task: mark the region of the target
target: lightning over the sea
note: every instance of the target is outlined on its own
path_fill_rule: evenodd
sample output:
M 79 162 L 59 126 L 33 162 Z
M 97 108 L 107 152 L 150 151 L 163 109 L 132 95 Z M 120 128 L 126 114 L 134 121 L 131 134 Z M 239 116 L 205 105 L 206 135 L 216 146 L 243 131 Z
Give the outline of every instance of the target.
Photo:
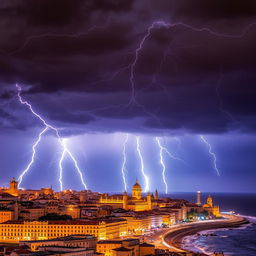
M 123 161 L 121 170 L 122 174 L 122 176 L 124 187 L 124 191 L 127 191 L 127 186 L 126 173 L 125 175 L 126 169 L 126 160 L 127 162 L 126 155 L 126 145 L 128 141 L 129 136 L 127 133 L 126 135 L 123 146 Z
M 216 172 L 218 176 L 220 176 L 220 172 L 217 166 L 217 160 L 216 156 L 214 152 L 212 152 L 212 148 L 210 143 L 206 140 L 204 136 L 200 135 L 201 140 L 207 145 L 209 151 L 208 151 L 211 156 L 212 156 L 213 160 L 214 169 Z
M 41 141 L 41 137 L 46 130 L 51 130 L 55 133 L 58 140 L 63 149 L 63 151 L 59 162 L 60 174 L 59 181 L 61 190 L 63 190 L 62 175 L 62 162 L 65 155 L 67 153 L 70 157 L 74 163 L 74 165 L 80 177 L 82 183 L 84 187 L 84 189 L 87 189 L 87 185 L 85 183 L 82 172 L 78 166 L 77 162 L 75 158 L 69 150 L 65 142 L 65 139 L 62 139 L 57 128 L 47 123 L 43 118 L 43 117 L 34 111 L 32 105 L 26 101 L 22 99 L 21 94 L 22 88 L 17 84 L 16 83 L 16 87 L 18 91 L 18 97 L 21 104 L 25 105 L 30 109 L 31 113 L 35 116 L 44 124 L 45 128 L 39 135 L 37 140 L 33 147 L 33 152 L 31 161 L 27 167 L 22 173 L 20 176 L 19 181 L 19 187 L 21 183 L 24 175 L 28 172 L 34 161 L 34 157 L 36 153 L 36 148 L 40 141 Z
M 175 160 L 181 161 L 184 162 L 183 160 L 177 157 L 173 156 L 173 154 L 171 154 L 169 150 L 161 144 L 160 140 L 157 136 L 155 139 L 156 139 L 157 144 L 159 148 L 160 163 L 162 167 L 162 178 L 165 185 L 165 192 L 167 195 L 168 191 L 168 184 L 166 178 L 166 168 L 163 156 L 164 151 L 170 158 L 171 158 Z
M 140 168 L 143 177 L 144 179 L 144 191 L 142 192 L 149 192 L 149 179 L 145 172 L 144 167 L 144 161 L 141 153 L 140 144 L 140 137 L 136 137 L 136 147 L 139 158 L 140 159 L 141 169 Z
M 165 185 L 165 192 L 167 195 L 168 191 L 168 185 L 166 179 L 166 168 L 163 158 L 163 151 L 164 149 L 161 144 L 159 138 L 156 137 L 157 145 L 158 143 L 159 149 L 160 163 L 162 167 L 162 178 Z

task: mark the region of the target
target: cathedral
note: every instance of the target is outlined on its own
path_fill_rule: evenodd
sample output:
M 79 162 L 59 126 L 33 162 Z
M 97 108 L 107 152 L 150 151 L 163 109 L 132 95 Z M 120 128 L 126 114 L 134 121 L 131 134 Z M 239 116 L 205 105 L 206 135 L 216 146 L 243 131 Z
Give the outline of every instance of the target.
M 126 190 L 123 195 L 116 195 L 110 196 L 106 195 L 102 195 L 100 199 L 100 204 L 108 204 L 113 206 L 114 207 L 118 208 L 122 208 L 126 210 L 141 211 L 152 210 L 153 206 L 152 197 L 152 195 L 148 192 L 145 198 L 142 195 L 142 189 L 140 185 L 136 179 L 136 183 L 133 185 L 132 190 L 132 195 L 130 196 L 127 195 Z M 158 193 L 157 190 L 153 199 L 158 199 Z
M 207 199 L 207 203 L 203 205 L 203 208 L 209 212 L 211 214 L 217 217 L 220 217 L 220 211 L 219 206 L 213 205 L 213 200 L 211 196 L 209 195 Z

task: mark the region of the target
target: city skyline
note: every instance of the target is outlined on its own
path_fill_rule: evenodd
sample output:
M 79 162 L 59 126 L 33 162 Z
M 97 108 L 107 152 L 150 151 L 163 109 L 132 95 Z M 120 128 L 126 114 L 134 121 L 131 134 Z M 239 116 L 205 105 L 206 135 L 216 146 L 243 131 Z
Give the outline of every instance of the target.
M 0 5 L 4 14 L 1 18 L 2 37 L 0 41 L 1 56 L 0 65 L 0 151 L 1 158 L 0 186 L 8 185 L 9 177 L 19 178 L 25 169 L 27 173 L 20 179 L 22 188 L 37 188 L 51 186 L 56 190 L 65 189 L 89 189 L 102 192 L 118 192 L 130 189 L 135 179 L 139 179 L 145 192 L 157 189 L 162 193 L 202 191 L 207 192 L 223 192 L 256 193 L 255 182 L 256 177 L 255 166 L 256 143 L 255 130 L 256 125 L 255 112 L 255 60 L 256 20 L 252 1 L 234 4 L 195 1 L 193 5 L 182 1 L 128 1 L 124 3 L 108 1 L 103 3 L 91 1 L 87 4 L 59 0 L 54 3 L 41 1 L 36 4 L 23 2 L 19 5 L 11 1 Z

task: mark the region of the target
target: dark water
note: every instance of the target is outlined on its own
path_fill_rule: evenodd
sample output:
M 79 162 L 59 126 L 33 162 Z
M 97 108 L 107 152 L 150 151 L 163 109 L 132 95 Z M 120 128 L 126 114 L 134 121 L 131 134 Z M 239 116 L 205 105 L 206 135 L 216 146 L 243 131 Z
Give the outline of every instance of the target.
M 189 249 L 194 251 L 203 252 L 210 255 L 213 251 L 223 251 L 225 255 L 240 256 L 256 256 L 256 194 L 239 194 L 217 193 L 211 193 L 213 198 L 214 204 L 219 205 L 222 211 L 234 211 L 239 214 L 244 215 L 250 220 L 250 224 L 245 225 L 237 229 L 226 229 L 206 231 L 200 232 L 200 234 L 213 234 L 217 236 L 197 236 L 197 235 L 186 237 L 183 242 L 184 244 L 184 248 Z M 181 198 L 186 199 L 190 201 L 195 202 L 196 198 L 196 194 L 190 193 L 175 193 L 168 196 L 175 198 Z M 208 193 L 205 193 L 202 197 L 203 203 L 206 199 Z

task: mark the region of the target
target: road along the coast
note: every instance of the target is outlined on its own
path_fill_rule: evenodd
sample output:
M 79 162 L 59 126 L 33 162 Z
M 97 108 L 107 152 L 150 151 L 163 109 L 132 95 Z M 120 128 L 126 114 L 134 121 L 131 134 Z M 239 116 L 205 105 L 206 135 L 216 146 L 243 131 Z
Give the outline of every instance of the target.
M 196 234 L 201 231 L 208 230 L 223 228 L 235 228 L 248 223 L 248 220 L 242 217 L 234 215 L 223 215 L 224 219 L 211 220 L 175 225 L 170 228 L 158 231 L 151 235 L 146 238 L 147 242 L 150 242 L 155 244 L 157 248 L 168 249 L 175 252 L 183 252 L 186 251 L 182 249 L 182 240 L 184 237 Z

